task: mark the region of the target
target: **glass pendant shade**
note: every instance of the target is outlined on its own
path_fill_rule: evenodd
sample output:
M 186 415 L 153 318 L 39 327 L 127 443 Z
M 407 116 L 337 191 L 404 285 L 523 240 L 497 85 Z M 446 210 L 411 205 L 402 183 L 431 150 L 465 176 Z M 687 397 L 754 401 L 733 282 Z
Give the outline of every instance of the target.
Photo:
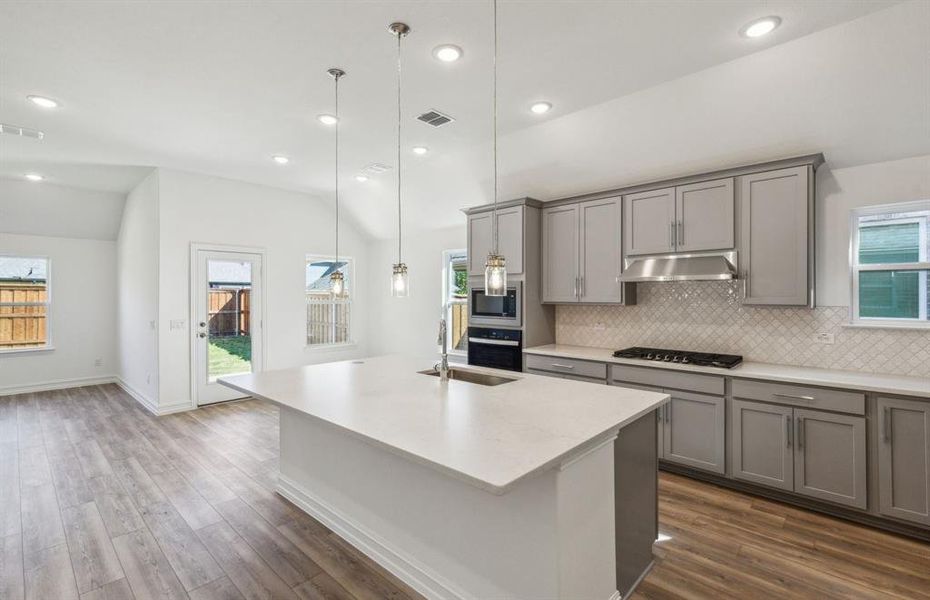
M 330 276 L 331 291 L 334 297 L 342 297 L 345 292 L 345 283 L 344 274 L 339 271 L 335 271 Z
M 392 296 L 397 297 L 407 297 L 409 292 L 409 287 L 408 272 L 406 264 L 403 263 L 393 264 L 393 270 L 391 284 L 391 288 Z
M 492 253 L 488 255 L 485 271 L 485 295 L 490 296 L 505 296 L 507 292 L 507 280 L 506 261 L 504 257 L 497 254 Z

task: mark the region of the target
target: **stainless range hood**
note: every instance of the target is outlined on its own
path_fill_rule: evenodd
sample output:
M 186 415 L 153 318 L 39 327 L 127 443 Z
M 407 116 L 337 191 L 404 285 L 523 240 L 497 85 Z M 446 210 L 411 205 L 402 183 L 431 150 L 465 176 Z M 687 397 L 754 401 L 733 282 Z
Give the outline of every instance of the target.
M 626 260 L 626 266 L 620 277 L 621 282 L 713 281 L 737 279 L 736 252 L 728 252 L 723 254 L 706 255 L 673 255 L 654 257 L 631 258 Z

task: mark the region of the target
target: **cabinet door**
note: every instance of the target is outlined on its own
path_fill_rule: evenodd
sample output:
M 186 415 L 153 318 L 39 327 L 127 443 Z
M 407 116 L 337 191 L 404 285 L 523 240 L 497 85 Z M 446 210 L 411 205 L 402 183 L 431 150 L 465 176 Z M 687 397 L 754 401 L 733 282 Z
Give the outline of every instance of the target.
M 620 197 L 583 202 L 579 205 L 580 277 L 580 298 L 581 302 L 602 303 L 619 303 L 621 299 L 621 285 L 619 281 L 621 270 L 621 204 Z
M 879 435 L 878 458 L 880 512 L 885 515 L 915 522 L 930 526 L 930 403 L 886 398 L 878 398 Z
M 484 212 L 468 216 L 468 276 L 484 276 L 486 258 L 492 247 L 492 212 Z
M 660 460 L 664 458 L 664 439 L 666 416 L 668 409 L 667 405 L 662 405 L 656 411 L 656 416 L 657 420 L 656 424 L 657 432 L 657 456 Z
M 864 417 L 825 413 L 803 409 L 794 409 L 795 421 L 795 492 L 817 498 L 861 509 L 867 509 L 866 429 Z
M 722 474 L 725 473 L 725 399 L 721 397 L 667 390 L 671 397 L 666 407 L 666 419 L 664 435 L 664 460 L 678 463 Z
M 793 412 L 791 407 L 736 400 L 731 400 L 731 455 L 733 477 L 744 480 L 790 491 L 793 491 Z
M 543 270 L 542 285 L 543 302 L 578 302 L 578 220 L 579 206 L 574 204 L 544 209 L 542 215 L 543 230 L 542 237 L 543 256 L 542 261 Z
M 732 178 L 698 183 L 676 187 L 676 212 L 677 216 L 676 235 L 676 246 L 678 251 L 728 250 L 734 248 L 735 229 L 734 214 L 735 203 Z
M 673 230 L 675 223 L 675 188 L 666 188 L 624 196 L 624 242 L 627 255 L 638 255 L 673 252 L 674 248 Z
M 749 175 L 740 178 L 741 250 L 739 258 L 744 287 L 744 303 L 764 305 L 807 305 L 811 303 L 809 288 L 809 230 L 810 167 L 805 166 Z
M 508 275 L 523 274 L 523 258 L 524 206 L 516 206 L 498 210 L 499 246 L 499 251 L 505 257 Z

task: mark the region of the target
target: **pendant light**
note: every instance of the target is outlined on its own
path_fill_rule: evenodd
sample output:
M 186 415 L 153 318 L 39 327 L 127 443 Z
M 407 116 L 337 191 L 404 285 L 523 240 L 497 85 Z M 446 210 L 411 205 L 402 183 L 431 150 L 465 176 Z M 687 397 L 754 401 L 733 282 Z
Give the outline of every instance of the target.
M 339 79 L 346 74 L 341 68 L 331 68 L 326 72 L 334 79 L 335 111 L 335 170 L 334 174 L 335 202 L 335 253 L 333 269 L 330 275 L 331 292 L 334 297 L 342 297 L 345 293 L 345 283 L 344 274 L 340 271 L 339 258 L 339 103 Z
M 398 242 L 397 263 L 393 264 L 391 284 L 391 292 L 393 297 L 407 297 L 409 292 L 409 286 L 407 265 L 402 261 L 401 192 L 402 175 L 401 160 L 401 129 L 402 125 L 401 102 L 401 41 L 410 31 L 409 26 L 403 23 L 396 22 L 389 25 L 389 30 L 397 39 L 397 162 L 396 167 L 398 226 Z
M 505 296 L 507 292 L 506 258 L 499 253 L 499 233 L 497 207 L 498 203 L 498 160 L 497 137 L 497 114 L 498 110 L 497 87 L 497 59 L 498 43 L 497 20 L 497 0 L 492 0 L 493 8 L 493 37 L 494 43 L 493 56 L 493 181 L 494 207 L 492 217 L 492 248 L 487 258 L 485 272 L 485 296 Z

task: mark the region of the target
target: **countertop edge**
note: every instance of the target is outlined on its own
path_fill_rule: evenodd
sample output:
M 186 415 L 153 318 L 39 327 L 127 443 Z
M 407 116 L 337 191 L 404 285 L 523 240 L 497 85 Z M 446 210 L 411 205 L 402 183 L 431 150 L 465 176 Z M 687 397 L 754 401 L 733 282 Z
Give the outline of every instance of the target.
M 757 365 L 762 367 L 776 369 L 780 368 L 810 370 L 810 375 L 802 377 L 745 371 L 740 371 L 739 367 L 731 369 L 674 364 L 622 358 L 612 356 L 612 350 L 603 348 L 589 348 L 593 352 L 602 351 L 607 355 L 600 357 L 594 357 L 570 350 L 553 348 L 553 344 L 523 349 L 524 354 L 547 356 L 556 356 L 591 362 L 598 362 L 689 373 L 744 379 L 780 382 L 838 389 L 850 389 L 868 393 L 897 395 L 930 400 L 930 379 L 926 390 L 920 390 L 909 387 L 899 387 L 864 384 L 860 382 L 828 379 L 818 379 L 818 371 L 825 371 L 838 378 L 842 378 L 844 372 L 817 368 L 769 363 L 744 363 L 750 366 Z M 850 371 L 853 376 L 873 376 L 893 379 L 897 378 L 922 380 L 922 378 L 912 376 L 876 373 L 862 373 Z
M 294 407 L 284 402 L 258 394 L 251 390 L 237 385 L 222 378 L 217 378 L 218 383 L 247 395 L 299 413 L 324 425 L 405 459 L 421 465 L 498 496 L 506 494 L 518 484 L 527 479 L 566 463 L 586 453 L 592 448 L 602 444 L 608 438 L 617 435 L 620 430 L 653 410 L 668 403 L 670 397 L 664 393 L 665 398 L 657 404 L 637 412 L 618 423 L 610 426 L 598 434 L 512 480 L 499 484 L 480 479 L 374 438 Z

